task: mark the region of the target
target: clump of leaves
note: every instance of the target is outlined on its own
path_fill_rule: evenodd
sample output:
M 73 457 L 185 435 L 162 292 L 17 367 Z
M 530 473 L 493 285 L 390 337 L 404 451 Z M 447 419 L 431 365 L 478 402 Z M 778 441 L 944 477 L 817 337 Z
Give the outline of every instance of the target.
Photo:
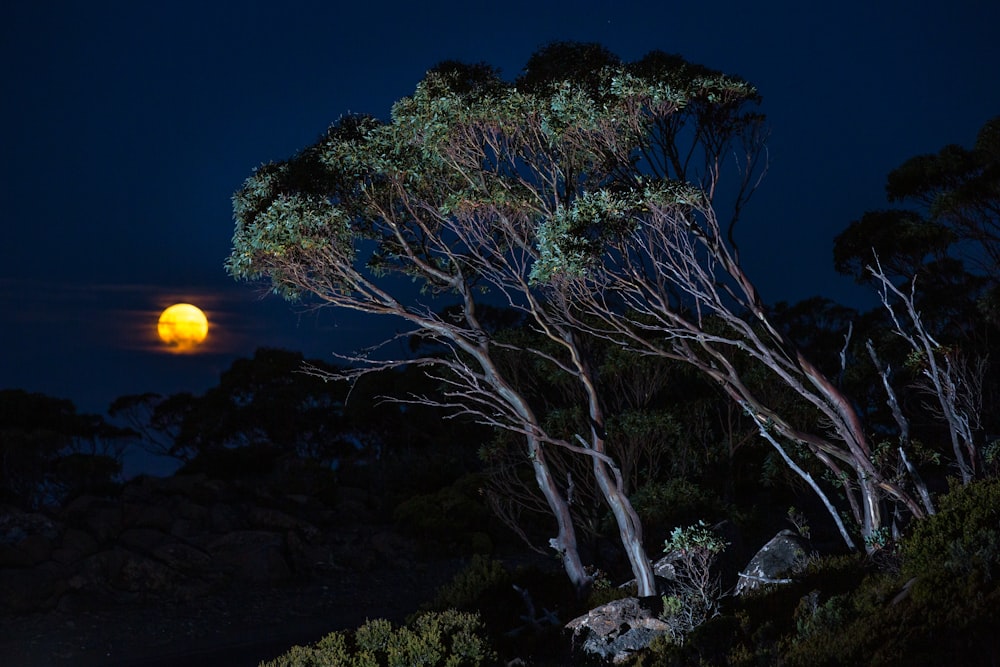
M 708 527 L 702 520 L 696 524 L 685 528 L 676 527 L 665 544 L 664 551 L 674 556 L 675 579 L 668 594 L 663 596 L 663 611 L 660 618 L 668 624 L 670 639 L 682 644 L 686 635 L 709 619 L 718 615 L 721 592 L 718 576 L 712 571 L 712 565 L 728 544 Z
M 483 627 L 478 615 L 454 610 L 421 614 L 409 626 L 397 627 L 387 620 L 379 619 L 368 621 L 353 633 L 335 632 L 331 633 L 312 646 L 294 646 L 286 653 L 273 660 L 261 663 L 261 667 L 311 667 L 348 665 L 362 667 L 475 667 L 493 663 L 497 656 L 485 638 Z
M 636 491 L 631 498 L 632 503 L 647 529 L 654 530 L 661 525 L 664 530 L 670 526 L 695 521 L 699 515 L 724 515 L 724 509 L 718 495 L 711 493 L 690 480 L 679 478 L 673 478 L 664 482 L 649 482 Z
M 394 510 L 393 517 L 403 530 L 410 535 L 423 541 L 423 546 L 431 550 L 445 548 L 449 550 L 458 549 L 466 553 L 475 552 L 487 552 L 492 550 L 492 542 L 487 534 L 481 531 L 481 527 L 488 523 L 489 515 L 479 493 L 481 479 L 475 475 L 467 475 L 454 483 L 431 493 L 415 495 L 399 504 Z
M 500 591 L 511 589 L 514 579 L 512 575 L 501 561 L 477 554 L 473 556 L 468 565 L 454 576 L 450 581 L 439 588 L 433 600 L 425 605 L 425 609 L 438 610 L 451 608 L 468 611 L 478 610 L 483 602 Z
M 920 521 L 901 545 L 902 569 L 890 573 L 870 572 L 847 592 L 803 601 L 796 612 L 797 634 L 788 642 L 785 657 L 787 665 L 845 664 L 982 664 L 983 657 L 1000 651 L 1000 641 L 995 632 L 995 609 L 1000 600 L 1000 480 L 985 480 L 954 488 L 939 500 L 939 513 Z
M 591 590 L 588 596 L 586 604 L 587 608 L 592 609 L 616 600 L 622 599 L 629 596 L 634 596 L 637 592 L 637 587 L 633 584 L 626 586 L 615 586 L 607 573 L 595 567 L 587 567 L 588 574 L 591 576 L 592 582 Z
M 939 567 L 952 574 L 958 576 L 978 570 L 984 576 L 990 578 L 1000 573 L 1000 491 L 1000 478 L 956 487 L 939 500 L 940 507 L 937 514 L 917 523 L 913 532 L 902 544 L 903 568 L 904 576 L 912 577 Z

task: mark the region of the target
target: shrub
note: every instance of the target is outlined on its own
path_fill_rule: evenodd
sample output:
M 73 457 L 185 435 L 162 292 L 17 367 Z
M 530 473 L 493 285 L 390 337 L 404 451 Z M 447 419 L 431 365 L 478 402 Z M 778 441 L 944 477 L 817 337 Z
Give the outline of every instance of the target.
M 708 515 L 713 518 L 724 514 L 724 508 L 717 494 L 710 493 L 691 481 L 681 478 L 674 478 L 664 482 L 652 482 L 643 486 L 632 495 L 631 500 L 644 525 L 650 530 L 655 530 L 657 526 L 665 527 L 690 523 L 701 517 Z
M 902 544 L 903 574 L 907 578 L 940 568 L 954 575 L 970 574 L 974 570 L 981 570 L 985 576 L 993 576 L 1000 564 L 1000 553 L 996 550 L 1000 544 L 1000 479 L 992 479 L 954 488 L 939 500 L 940 507 L 937 514 L 917 523 L 913 532 Z
M 675 555 L 675 579 L 672 583 L 671 592 L 663 597 L 663 611 L 660 617 L 669 625 L 671 638 L 680 644 L 685 636 L 707 620 L 718 615 L 720 592 L 718 576 L 713 573 L 712 566 L 718 556 L 728 545 L 703 522 L 684 528 L 675 528 L 666 542 L 664 551 Z
M 423 541 L 426 548 L 433 549 L 460 550 L 465 553 L 480 553 L 492 550 L 492 540 L 480 529 L 489 522 L 489 513 L 479 496 L 480 477 L 476 475 L 466 475 L 452 484 L 432 493 L 416 495 L 400 503 L 394 510 L 393 517 L 400 527 L 410 535 Z
M 451 608 L 464 611 L 480 610 L 484 602 L 489 603 L 499 592 L 511 589 L 513 577 L 501 561 L 477 554 L 473 556 L 468 565 L 454 576 L 451 581 L 441 586 L 436 593 L 435 598 L 423 608 L 430 610 L 442 610 Z
M 332 632 L 311 647 L 296 646 L 274 660 L 260 663 L 260 667 L 472 667 L 491 664 L 496 660 L 496 655 L 484 637 L 482 624 L 477 614 L 449 610 L 441 612 L 429 612 L 418 616 L 409 627 L 397 627 L 387 620 L 379 619 L 368 621 L 353 633 Z
M 860 663 L 874 665 L 923 664 L 985 664 L 1000 651 L 1000 640 L 996 633 L 995 609 L 1000 603 L 1000 556 L 1000 480 L 986 480 L 955 488 L 939 500 L 940 512 L 917 523 L 912 534 L 903 541 L 901 571 L 889 574 L 874 572 L 867 575 L 849 592 L 799 606 L 798 633 L 790 641 L 785 656 L 788 665 L 828 665 Z

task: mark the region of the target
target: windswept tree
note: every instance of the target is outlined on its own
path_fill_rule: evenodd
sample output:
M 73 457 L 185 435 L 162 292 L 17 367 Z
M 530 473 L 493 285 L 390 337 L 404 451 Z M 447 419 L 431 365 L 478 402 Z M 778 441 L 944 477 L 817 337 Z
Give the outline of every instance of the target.
M 555 43 L 534 54 L 516 85 L 505 83 L 489 66 L 445 63 L 430 71 L 413 95 L 395 104 L 390 124 L 359 117 L 343 118 L 324 138 L 289 162 L 261 167 L 235 198 L 237 229 L 228 268 L 236 278 L 269 277 L 277 290 L 293 296 L 308 294 L 334 306 L 400 317 L 415 327 L 414 333 L 435 341 L 450 353 L 412 360 L 365 359 L 358 373 L 406 362 L 440 367 L 445 399 L 419 398 L 525 437 L 538 482 L 561 529 L 554 542 L 573 580 L 582 584 L 567 503 L 543 456 L 551 445 L 586 457 L 615 521 L 642 595 L 653 595 L 655 587 L 638 517 L 629 501 L 622 472 L 606 446 L 608 421 L 586 335 L 566 316 L 573 304 L 539 284 L 538 275 L 552 268 L 554 244 L 547 241 L 569 222 L 565 213 L 604 187 L 641 188 L 648 174 L 698 175 L 705 190 L 715 193 L 724 159 L 738 135 L 749 151 L 757 146 L 761 117 L 743 107 L 756 101 L 756 91 L 744 82 L 658 51 L 627 65 L 598 45 Z M 587 410 L 586 429 L 561 435 L 545 430 L 532 406 L 497 366 L 495 351 L 512 352 L 511 344 L 495 340 L 476 315 L 484 298 L 522 312 L 550 346 L 512 348 L 517 353 L 541 357 L 572 379 Z M 407 296 L 397 276 L 417 278 L 425 294 L 459 303 L 446 314 Z M 733 222 L 748 197 L 758 152 L 745 155 L 743 180 L 733 191 Z M 582 239 L 579 246 L 556 251 L 574 256 L 592 246 L 595 239 Z
M 551 544 L 560 556 L 569 579 L 581 594 L 589 589 L 590 578 L 581 561 L 570 510 L 561 481 L 554 478 L 545 458 L 547 437 L 532 406 L 499 370 L 489 329 L 479 318 L 479 279 L 462 258 L 468 250 L 440 231 L 437 211 L 447 205 L 449 193 L 456 190 L 456 176 L 421 146 L 422 126 L 395 112 L 392 124 L 365 117 L 344 117 L 316 144 L 289 161 L 260 168 L 234 197 L 236 232 L 227 268 L 235 278 L 269 278 L 275 290 L 291 298 L 309 296 L 329 306 L 397 318 L 410 327 L 404 336 L 417 336 L 444 353 L 403 360 L 355 357 L 357 374 L 411 363 L 438 368 L 447 387 L 444 404 L 456 413 L 475 415 L 481 422 L 521 434 L 538 486 L 558 527 Z M 492 69 L 482 66 L 471 69 L 467 85 L 475 91 L 496 78 Z M 417 280 L 430 303 L 413 295 L 406 279 Z M 442 315 L 444 304 L 456 306 Z
M 526 309 L 541 332 L 564 345 L 567 372 L 587 387 L 594 385 L 591 367 L 578 340 L 593 335 L 640 353 L 685 361 L 712 378 L 757 421 L 763 434 L 824 500 L 848 544 L 854 544 L 826 490 L 788 455 L 780 440 L 797 443 L 825 468 L 842 490 L 867 543 L 877 543 L 886 527 L 887 500 L 920 517 L 925 513 L 909 486 L 897 478 L 894 462 L 877 460 L 860 416 L 848 397 L 776 327 L 740 263 L 734 228 L 762 173 L 764 130 L 756 90 L 749 84 L 656 52 L 633 64 L 545 79 L 496 95 L 456 94 L 442 77 L 427 77 L 415 95 L 396 106 L 419 129 L 419 145 L 460 179 L 444 210 L 436 209 L 441 228 L 475 252 L 465 260 L 513 306 Z M 744 381 L 735 358 L 741 356 L 769 370 L 772 379 L 790 388 L 813 411 L 811 418 L 794 422 Z M 600 451 L 601 399 L 590 391 L 592 451 Z
M 889 201 L 906 207 L 866 212 L 834 240 L 834 259 L 837 270 L 875 287 L 881 297 L 889 340 L 881 345 L 867 345 L 881 375 L 903 438 L 910 437 L 910 424 L 897 406 L 907 401 L 907 393 L 916 394 L 924 413 L 943 426 L 952 449 L 952 464 L 965 484 L 983 470 L 981 450 L 985 448 L 988 416 L 982 412 L 983 397 L 998 391 L 987 370 L 994 330 L 1000 317 L 1000 134 L 1000 116 L 985 122 L 971 148 L 949 144 L 936 153 L 912 157 L 888 174 L 885 190 Z M 911 379 L 899 398 L 889 381 L 910 371 Z M 895 368 L 877 359 L 877 354 L 892 355 L 899 357 Z

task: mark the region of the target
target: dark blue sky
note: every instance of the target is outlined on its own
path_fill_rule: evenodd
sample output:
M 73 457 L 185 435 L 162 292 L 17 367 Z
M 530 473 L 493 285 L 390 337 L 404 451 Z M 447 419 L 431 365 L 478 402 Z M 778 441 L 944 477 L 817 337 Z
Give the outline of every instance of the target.
M 513 79 L 534 49 L 551 40 L 598 41 L 628 60 L 657 48 L 747 79 L 759 86 L 772 129 L 769 174 L 742 222 L 743 256 L 766 301 L 797 300 L 817 294 L 863 304 L 866 294 L 832 271 L 832 238 L 863 211 L 884 206 L 884 175 L 906 158 L 954 143 L 971 144 L 980 125 L 1000 112 L 1000 2 L 964 0 L 945 3 L 881 2 L 596 2 L 295 2 L 20 2 L 0 9 L 0 74 L 2 237 L 0 241 L 0 387 L 18 387 L 72 399 L 84 411 L 101 412 L 119 394 L 205 390 L 234 359 L 264 345 L 296 349 L 322 359 L 372 342 L 365 322 L 332 311 L 302 312 L 226 277 L 223 268 L 232 233 L 230 195 L 259 163 L 284 158 L 315 140 L 328 124 L 347 111 L 386 116 L 393 101 L 411 92 L 427 68 L 444 59 L 490 62 Z M 214 327 L 200 355 L 167 354 L 154 338 L 156 315 L 178 299 L 205 308 Z

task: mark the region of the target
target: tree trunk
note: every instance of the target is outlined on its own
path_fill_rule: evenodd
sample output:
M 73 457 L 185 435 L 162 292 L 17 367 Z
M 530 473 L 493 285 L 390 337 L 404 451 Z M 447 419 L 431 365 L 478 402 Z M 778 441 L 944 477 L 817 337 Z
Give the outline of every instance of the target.
M 544 458 L 544 453 L 538 439 L 528 436 L 528 454 L 532 464 L 538 486 L 544 496 L 557 523 L 559 533 L 550 543 L 558 552 L 567 575 L 580 599 L 586 597 L 590 590 L 592 579 L 586 572 L 580 559 L 576 537 L 569 506 L 561 494 Z
M 639 598 L 657 595 L 657 590 L 653 569 L 644 549 L 641 523 L 627 496 L 621 490 L 620 480 L 612 480 L 607 465 L 602 460 L 594 458 L 594 472 L 601 490 L 613 513 L 619 530 L 619 534 L 637 584 Z
M 624 485 L 620 471 L 605 459 L 593 456 L 593 470 L 599 487 L 615 518 L 622 544 L 637 582 L 638 596 L 647 597 L 657 595 L 657 590 L 653 570 L 644 548 L 641 522 L 624 490 Z M 606 455 L 604 435 L 605 419 L 589 363 L 584 359 L 571 333 L 565 332 L 563 339 L 572 357 L 588 399 L 588 409 L 591 426 L 591 440 L 590 445 L 594 452 Z

